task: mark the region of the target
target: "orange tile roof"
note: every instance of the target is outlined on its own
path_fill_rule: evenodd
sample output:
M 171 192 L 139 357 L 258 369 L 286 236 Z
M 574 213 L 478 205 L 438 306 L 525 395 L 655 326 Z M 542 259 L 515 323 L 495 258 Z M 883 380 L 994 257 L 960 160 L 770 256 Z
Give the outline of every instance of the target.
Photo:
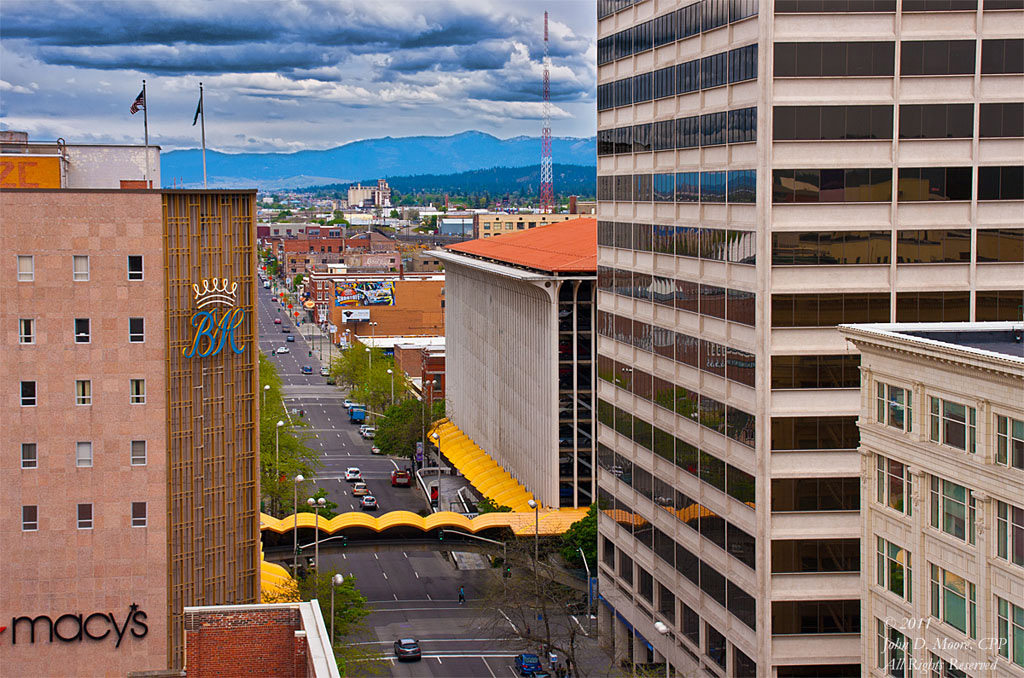
M 445 249 L 501 262 L 554 273 L 595 273 L 597 265 L 597 223 L 595 218 L 578 218 L 484 239 L 478 239 L 448 246 Z

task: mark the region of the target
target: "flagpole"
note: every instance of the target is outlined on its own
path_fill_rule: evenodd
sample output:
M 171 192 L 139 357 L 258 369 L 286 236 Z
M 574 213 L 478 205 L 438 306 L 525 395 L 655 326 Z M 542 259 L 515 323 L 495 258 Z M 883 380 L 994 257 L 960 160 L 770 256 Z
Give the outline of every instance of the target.
M 145 179 L 147 186 L 147 188 L 150 187 L 150 163 L 148 137 L 148 101 L 146 95 L 146 82 L 143 78 L 143 100 L 144 122 L 144 135 L 145 157 L 146 162 Z
M 200 101 L 199 106 L 200 110 L 201 124 L 202 152 L 204 183 L 204 190 L 207 186 L 206 148 L 205 139 L 205 112 L 203 104 L 203 87 L 200 81 Z

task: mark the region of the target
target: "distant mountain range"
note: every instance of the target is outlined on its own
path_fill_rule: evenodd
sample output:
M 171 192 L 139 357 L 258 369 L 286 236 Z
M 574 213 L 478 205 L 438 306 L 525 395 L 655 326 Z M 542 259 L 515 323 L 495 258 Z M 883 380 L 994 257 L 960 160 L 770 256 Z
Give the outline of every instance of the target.
M 208 150 L 206 156 L 209 188 L 259 188 L 263 190 L 276 190 L 328 184 L 345 184 L 367 178 L 408 177 L 412 175 L 447 175 L 499 167 L 523 167 L 539 164 L 541 138 L 521 136 L 503 139 L 478 131 L 469 131 L 450 136 L 388 137 L 358 141 L 325 150 L 288 153 L 251 153 L 231 154 Z M 200 150 L 179 150 L 161 154 L 161 180 L 165 187 L 173 185 L 193 188 L 202 186 L 202 159 Z M 596 137 L 584 138 L 557 137 L 552 139 L 552 156 L 560 164 L 596 166 Z
M 480 195 L 487 193 L 494 199 L 499 199 L 504 195 L 536 196 L 539 192 L 540 164 L 522 167 L 499 167 L 449 174 L 430 174 L 394 177 L 388 177 L 389 185 L 400 194 L 467 194 Z M 556 163 L 553 167 L 553 183 L 557 194 L 567 195 L 594 196 L 596 189 L 596 167 L 592 165 L 571 165 Z M 332 192 L 347 189 L 348 182 L 300 187 L 311 192 Z M 370 181 L 363 179 L 364 185 Z

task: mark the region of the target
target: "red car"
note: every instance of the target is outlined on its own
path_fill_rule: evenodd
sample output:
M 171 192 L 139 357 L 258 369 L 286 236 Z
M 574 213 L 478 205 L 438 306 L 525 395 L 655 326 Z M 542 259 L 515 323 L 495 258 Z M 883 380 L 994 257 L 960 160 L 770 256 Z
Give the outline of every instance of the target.
M 391 473 L 391 485 L 394 487 L 411 487 L 411 475 L 409 471 L 395 469 Z
M 273 323 L 279 325 L 282 324 L 282 320 L 279 318 L 275 318 Z

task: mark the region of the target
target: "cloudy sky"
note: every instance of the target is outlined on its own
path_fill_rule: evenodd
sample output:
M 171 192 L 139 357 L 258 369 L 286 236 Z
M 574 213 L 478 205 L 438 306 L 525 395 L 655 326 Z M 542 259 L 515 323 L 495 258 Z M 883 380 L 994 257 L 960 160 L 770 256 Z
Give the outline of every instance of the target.
M 588 137 L 594 135 L 596 78 L 595 9 L 593 0 L 175 0 L 4 0 L 0 12 L 0 128 L 28 131 L 32 140 L 51 140 L 62 137 L 70 143 L 142 143 L 142 112 L 132 117 L 128 108 L 147 80 L 150 140 L 168 150 L 199 147 L 199 126 L 192 127 L 200 80 L 205 90 L 207 148 L 232 152 L 320 149 L 370 137 L 451 134 L 474 128 L 501 137 L 540 134 L 542 114 L 543 11 L 548 10 L 553 135 Z

